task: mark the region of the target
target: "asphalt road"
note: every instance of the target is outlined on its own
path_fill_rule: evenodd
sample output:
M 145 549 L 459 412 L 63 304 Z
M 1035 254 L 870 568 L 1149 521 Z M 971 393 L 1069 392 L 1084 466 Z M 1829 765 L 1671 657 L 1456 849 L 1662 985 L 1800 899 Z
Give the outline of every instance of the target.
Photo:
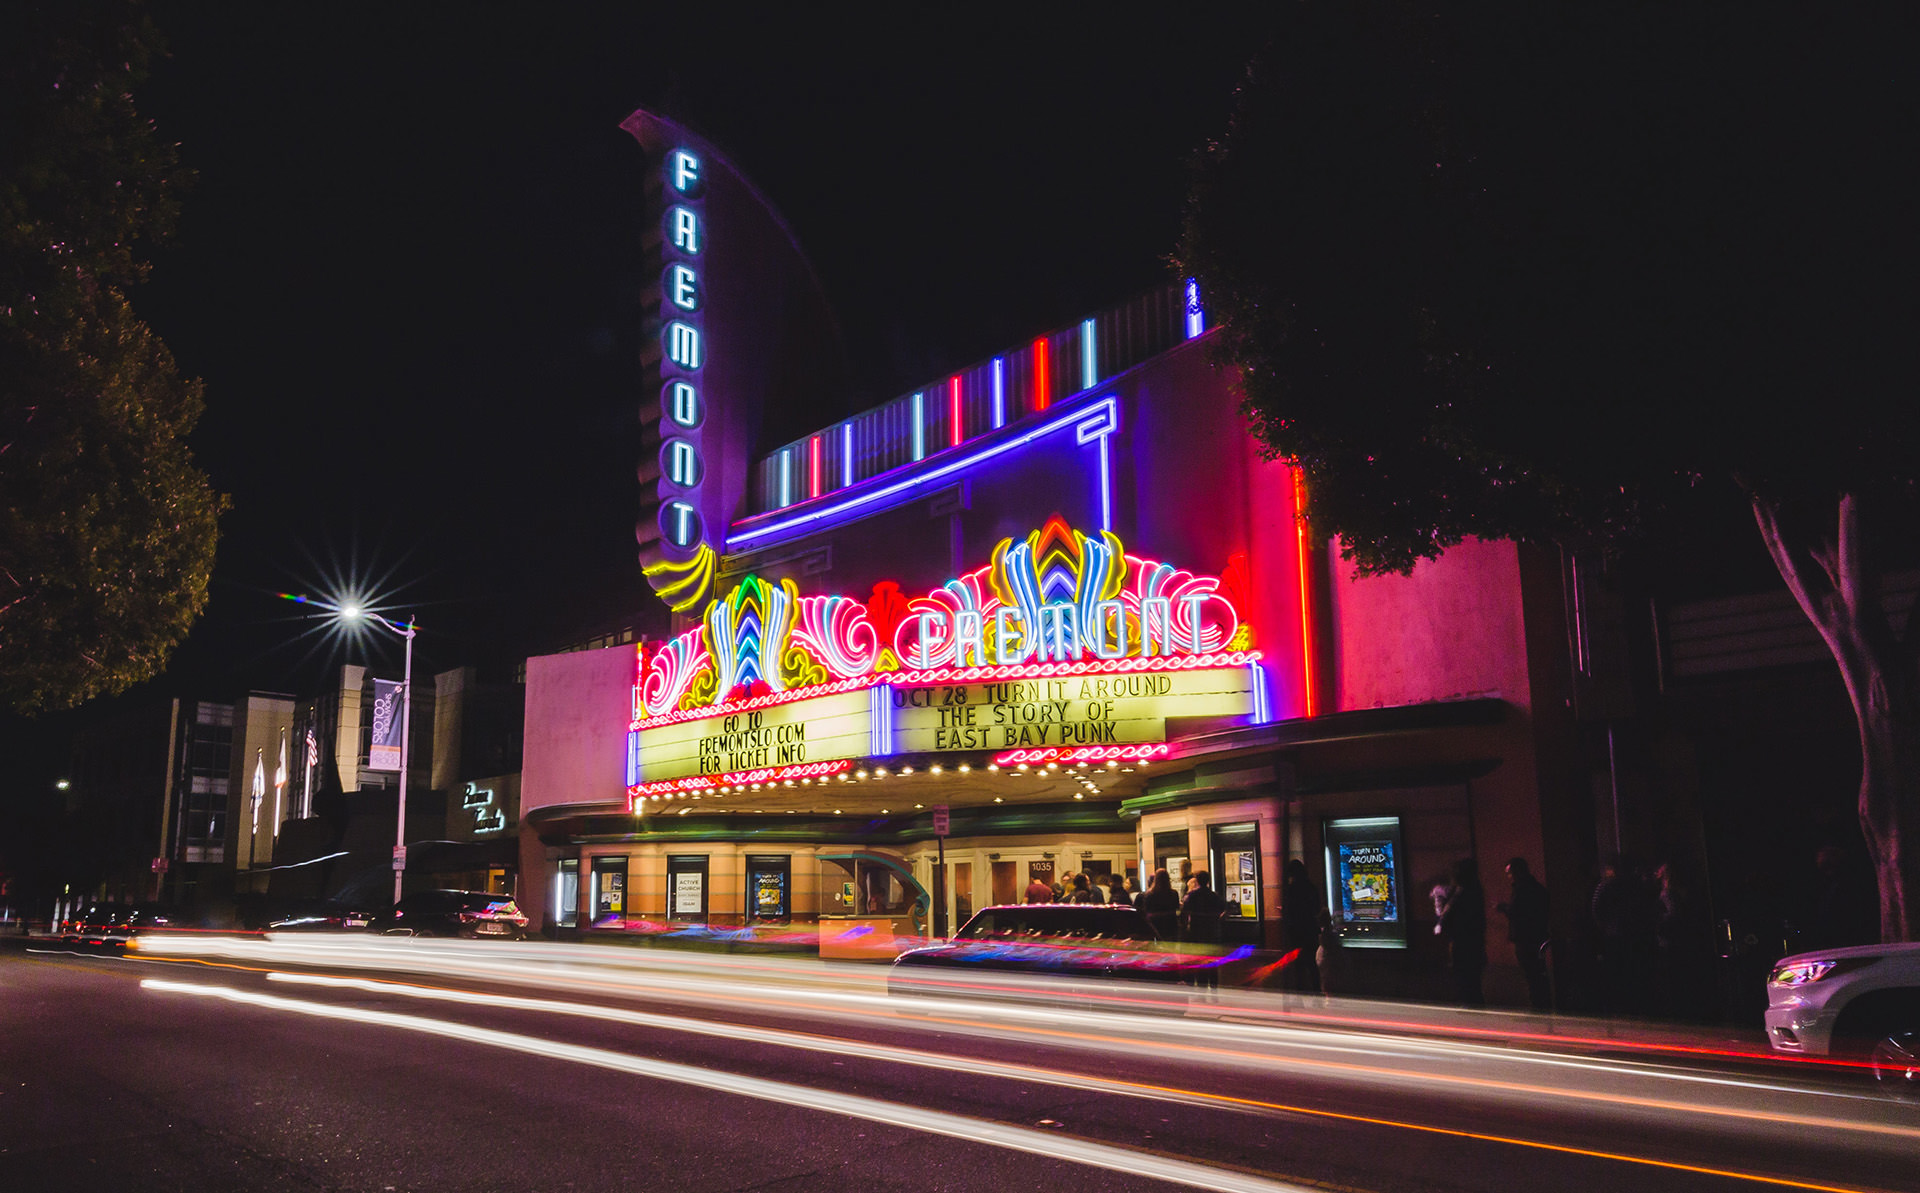
M 1742 1055 L 1739 1039 L 1619 1031 L 1602 1025 L 1383 1006 L 1282 1003 L 1268 994 L 1193 1003 L 1156 992 L 995 982 L 929 996 L 887 996 L 884 967 L 636 949 L 308 937 L 281 941 L 166 941 L 169 953 L 79 954 L 42 941 L 0 949 L 0 1190 L 1048 1190 L 1246 1189 L 1521 1190 L 1920 1189 L 1920 1104 L 1884 1100 L 1857 1074 Z

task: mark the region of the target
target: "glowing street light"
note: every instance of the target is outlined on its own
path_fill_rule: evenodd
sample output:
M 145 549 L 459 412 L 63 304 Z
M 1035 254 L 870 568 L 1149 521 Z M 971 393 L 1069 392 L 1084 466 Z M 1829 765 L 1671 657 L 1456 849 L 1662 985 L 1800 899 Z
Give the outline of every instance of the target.
M 410 739 L 411 677 L 411 653 L 417 627 L 412 616 L 404 623 L 388 619 L 351 597 L 337 603 L 297 594 L 280 593 L 280 598 L 297 603 L 315 606 L 337 622 L 356 624 L 370 622 L 384 628 L 402 638 L 405 642 L 402 693 L 402 714 L 395 852 L 393 856 L 394 878 L 394 900 L 396 905 L 401 899 L 406 859 L 405 821 Z
M 411 654 L 416 628 L 412 618 L 403 624 L 362 609 L 357 605 L 349 603 L 339 609 L 341 619 L 369 621 L 384 627 L 404 639 L 404 661 L 402 686 L 402 714 L 395 851 L 393 857 L 394 881 L 394 901 L 397 905 L 401 899 L 406 861 L 405 823 L 410 740 L 411 673 Z

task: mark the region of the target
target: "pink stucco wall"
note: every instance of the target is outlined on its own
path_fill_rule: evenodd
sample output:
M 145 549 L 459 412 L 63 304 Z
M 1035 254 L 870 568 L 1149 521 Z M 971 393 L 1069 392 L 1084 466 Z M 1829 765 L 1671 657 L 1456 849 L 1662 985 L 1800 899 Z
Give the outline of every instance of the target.
M 527 664 L 525 739 L 521 796 L 522 814 L 552 806 L 594 804 L 624 807 L 626 800 L 625 773 L 626 731 L 631 718 L 636 648 L 624 646 L 529 658 Z
M 1466 540 L 1436 560 L 1419 562 L 1410 576 L 1355 577 L 1353 566 L 1338 557 L 1337 545 L 1330 548 L 1330 584 L 1332 700 L 1335 710 L 1364 709 L 1495 695 L 1524 710 L 1530 703 L 1521 579 L 1517 548 L 1512 542 Z

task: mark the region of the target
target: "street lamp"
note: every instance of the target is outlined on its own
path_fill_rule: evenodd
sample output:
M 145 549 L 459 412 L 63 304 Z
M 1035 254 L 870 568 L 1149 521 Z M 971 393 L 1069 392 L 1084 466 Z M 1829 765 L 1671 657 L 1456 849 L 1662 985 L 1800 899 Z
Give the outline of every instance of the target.
M 402 720 L 395 852 L 393 860 L 394 874 L 394 903 L 401 900 L 406 861 L 405 822 L 410 739 L 411 675 L 411 653 L 415 632 L 415 621 L 411 618 L 404 624 L 390 620 L 352 604 L 340 607 L 340 616 L 345 619 L 356 619 L 374 622 L 399 635 L 405 642 L 402 688 Z

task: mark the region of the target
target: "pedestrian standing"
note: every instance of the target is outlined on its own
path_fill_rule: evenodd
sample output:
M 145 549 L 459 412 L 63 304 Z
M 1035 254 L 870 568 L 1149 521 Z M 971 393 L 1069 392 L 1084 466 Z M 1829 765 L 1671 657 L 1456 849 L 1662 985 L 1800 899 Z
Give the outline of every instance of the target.
M 1319 913 L 1318 939 L 1315 956 L 1320 992 L 1323 996 L 1333 995 L 1344 983 L 1344 959 L 1341 939 L 1331 913 L 1323 907 Z
M 1053 899 L 1053 892 L 1051 886 L 1033 875 L 1024 895 L 1024 902 L 1028 904 L 1050 903 Z
M 1592 897 L 1591 912 L 1597 936 L 1598 954 L 1608 1013 L 1644 1015 L 1653 1012 L 1658 969 L 1658 927 L 1659 907 L 1657 896 L 1633 862 L 1622 854 L 1610 858 Z
M 1486 963 L 1484 894 L 1479 880 L 1477 864 L 1471 857 L 1454 862 L 1452 877 L 1441 907 L 1439 934 L 1447 949 L 1448 966 L 1454 1000 L 1464 1006 L 1484 1006 L 1483 976 Z
M 1226 908 L 1224 901 L 1212 888 L 1210 874 L 1204 870 L 1194 870 L 1191 875 L 1188 894 L 1180 903 L 1178 914 L 1181 940 L 1203 946 L 1201 952 L 1208 962 L 1217 962 L 1217 948 L 1222 936 L 1221 917 Z M 1217 964 L 1207 962 L 1196 972 L 1196 988 L 1214 992 L 1212 996 L 1217 998 L 1218 978 Z
M 1510 859 L 1505 868 L 1510 887 L 1508 898 L 1496 905 L 1496 910 L 1506 917 L 1508 922 L 1508 938 L 1513 947 L 1516 961 L 1528 985 L 1530 1004 L 1534 1010 L 1551 1010 L 1551 986 L 1543 950 L 1549 937 L 1549 895 L 1546 887 L 1532 875 L 1526 858 L 1517 856 Z
M 1173 888 L 1171 877 L 1165 867 L 1154 871 L 1146 891 L 1141 894 L 1138 904 L 1140 910 L 1146 914 L 1157 938 L 1162 941 L 1172 941 L 1177 938 L 1179 913 L 1181 900 Z
M 1321 900 L 1303 861 L 1297 858 L 1287 861 L 1283 869 L 1280 916 L 1282 932 L 1282 950 L 1298 954 L 1282 971 L 1283 988 L 1311 992 L 1320 990 L 1320 977 L 1317 956 L 1320 939 Z

